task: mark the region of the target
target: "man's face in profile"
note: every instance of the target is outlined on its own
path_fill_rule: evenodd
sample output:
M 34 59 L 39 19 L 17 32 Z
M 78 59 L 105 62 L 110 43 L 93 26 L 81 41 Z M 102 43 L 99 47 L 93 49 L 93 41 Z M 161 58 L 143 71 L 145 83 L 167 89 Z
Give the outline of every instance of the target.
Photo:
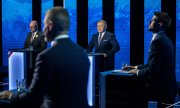
M 149 25 L 149 29 L 148 30 L 152 32 L 158 32 L 159 26 L 158 21 L 156 16 L 153 16 L 153 17 L 150 22 Z
M 50 37 L 50 33 L 51 29 L 50 26 L 50 22 L 48 18 L 48 13 L 47 13 L 44 19 L 44 25 L 43 32 L 44 30 L 45 40 L 46 42 L 50 42 L 51 41 Z
M 104 32 L 104 31 L 106 28 L 104 23 L 102 22 L 98 22 L 97 25 L 97 31 L 100 32 Z

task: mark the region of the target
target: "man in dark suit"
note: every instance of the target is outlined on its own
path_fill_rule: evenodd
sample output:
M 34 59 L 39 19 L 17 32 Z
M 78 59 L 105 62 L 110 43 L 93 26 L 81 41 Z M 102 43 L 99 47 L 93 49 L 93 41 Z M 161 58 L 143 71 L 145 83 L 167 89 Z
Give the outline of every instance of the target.
M 150 49 L 148 57 L 148 61 L 146 65 L 130 66 L 124 67 L 125 70 L 130 68 L 133 69 L 128 72 L 132 73 L 137 74 L 137 76 L 146 80 L 147 82 L 148 97 L 150 99 L 158 101 L 158 108 L 164 107 L 162 103 L 173 103 L 173 101 L 177 94 L 175 71 L 175 60 L 174 47 L 171 41 L 165 33 L 165 30 L 167 30 L 171 24 L 171 19 L 168 14 L 167 14 L 163 12 L 155 12 L 153 17 L 149 25 L 149 31 L 153 32 L 153 37 L 151 43 Z
M 95 46 L 95 53 L 103 53 L 104 57 L 104 71 L 113 70 L 114 68 L 114 57 L 115 53 L 119 51 L 120 49 L 120 47 L 118 41 L 116 39 L 115 35 L 107 31 L 106 32 L 107 26 L 107 24 L 105 20 L 101 20 L 97 22 L 97 29 L 98 33 L 97 33 L 92 36 L 92 38 L 89 43 L 87 50 L 87 52 L 92 52 L 92 51 Z
M 45 40 L 51 43 L 51 48 L 45 50 L 40 53 L 37 57 L 36 61 L 35 70 L 32 82 L 28 90 L 28 92 L 24 93 L 13 94 L 9 91 L 5 91 L 1 93 L 0 98 L 9 98 L 13 105 L 13 107 L 17 106 L 17 108 L 21 106 L 25 108 L 31 107 L 32 108 L 40 107 L 43 108 L 87 108 L 88 104 L 87 103 L 87 88 L 89 69 L 89 64 L 90 66 L 89 60 L 86 54 L 82 48 L 69 39 L 68 33 L 69 29 L 70 23 L 69 15 L 67 10 L 61 7 L 54 7 L 53 9 L 49 9 L 46 14 L 44 21 L 44 26 Z
M 24 48 L 28 48 L 32 47 L 33 50 L 41 51 L 47 48 L 47 45 L 45 41 L 44 40 L 44 34 L 42 32 L 38 31 L 38 25 L 37 21 L 33 20 L 33 22 L 32 20 L 29 26 L 30 26 L 30 31 L 27 35 L 24 45 Z

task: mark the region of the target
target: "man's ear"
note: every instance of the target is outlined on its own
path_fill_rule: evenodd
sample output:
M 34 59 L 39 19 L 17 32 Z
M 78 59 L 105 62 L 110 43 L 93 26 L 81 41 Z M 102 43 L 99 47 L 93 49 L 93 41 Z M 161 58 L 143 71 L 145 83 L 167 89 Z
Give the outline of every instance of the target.
M 53 22 L 51 21 L 49 21 L 49 30 L 51 31 L 53 28 Z
M 162 24 L 164 23 L 160 22 L 158 23 L 159 27 L 162 27 L 164 25 Z
M 107 26 L 104 26 L 105 31 L 107 28 Z

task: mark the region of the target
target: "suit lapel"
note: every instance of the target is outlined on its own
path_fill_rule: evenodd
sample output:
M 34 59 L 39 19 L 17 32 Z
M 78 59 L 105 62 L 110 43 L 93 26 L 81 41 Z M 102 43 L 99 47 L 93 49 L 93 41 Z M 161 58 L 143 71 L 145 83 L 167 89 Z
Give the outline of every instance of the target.
M 95 37 L 95 45 L 97 49 L 99 47 L 98 42 L 99 33 L 97 33 Z
M 34 37 L 33 42 L 34 43 L 39 37 L 39 33 L 38 30 Z

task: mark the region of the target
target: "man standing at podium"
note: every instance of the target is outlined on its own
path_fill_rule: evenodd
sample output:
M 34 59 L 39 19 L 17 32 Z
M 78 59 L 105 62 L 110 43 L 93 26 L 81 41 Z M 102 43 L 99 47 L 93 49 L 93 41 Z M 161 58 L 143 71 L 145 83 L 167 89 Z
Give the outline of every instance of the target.
M 105 20 L 101 20 L 97 22 L 97 29 L 98 33 L 94 34 L 91 39 L 88 46 L 87 51 L 88 52 L 92 52 L 92 51 L 95 46 L 95 53 L 102 53 L 104 56 L 104 71 L 113 70 L 114 68 L 114 57 L 115 53 L 119 51 L 120 49 L 120 47 L 118 41 L 117 41 L 115 36 L 114 34 L 109 32 L 105 29 L 107 29 L 107 24 Z
M 30 31 L 27 35 L 24 45 L 24 48 L 28 48 L 34 50 L 41 51 L 47 48 L 47 45 L 45 41 L 44 40 L 44 34 L 42 32 L 38 31 L 38 25 L 37 21 L 33 20 L 32 22 L 31 20 L 29 27 L 30 27 Z
M 150 50 L 149 52 L 147 64 L 143 65 L 132 66 L 128 66 L 124 67 L 124 71 L 125 70 L 133 69 L 128 72 L 136 74 L 139 77 L 147 81 L 147 84 L 148 98 L 153 100 L 158 101 L 158 108 L 163 108 L 167 107 L 162 105 L 165 105 L 161 103 L 172 104 L 173 104 L 173 101 L 177 94 L 177 89 L 175 73 L 175 60 L 174 47 L 172 42 L 166 34 L 165 31 L 169 28 L 171 24 L 171 20 L 170 16 L 166 13 L 162 12 L 154 12 L 154 15 L 149 25 L 149 29 L 153 34 L 153 36 L 151 42 Z
M 10 99 L 14 107 L 19 108 L 22 106 L 24 108 L 88 108 L 87 97 L 87 89 L 89 69 L 90 64 L 87 55 L 81 47 L 76 44 L 69 38 L 68 33 L 70 25 L 70 21 L 69 14 L 67 10 L 61 7 L 55 7 L 48 10 L 45 17 L 44 22 L 44 28 L 45 40 L 51 43 L 51 47 L 43 51 L 38 55 L 36 59 L 36 63 L 33 77 L 32 82 L 27 92 L 23 93 L 13 94 L 9 91 L 5 91 L 0 94 L 0 99 Z

